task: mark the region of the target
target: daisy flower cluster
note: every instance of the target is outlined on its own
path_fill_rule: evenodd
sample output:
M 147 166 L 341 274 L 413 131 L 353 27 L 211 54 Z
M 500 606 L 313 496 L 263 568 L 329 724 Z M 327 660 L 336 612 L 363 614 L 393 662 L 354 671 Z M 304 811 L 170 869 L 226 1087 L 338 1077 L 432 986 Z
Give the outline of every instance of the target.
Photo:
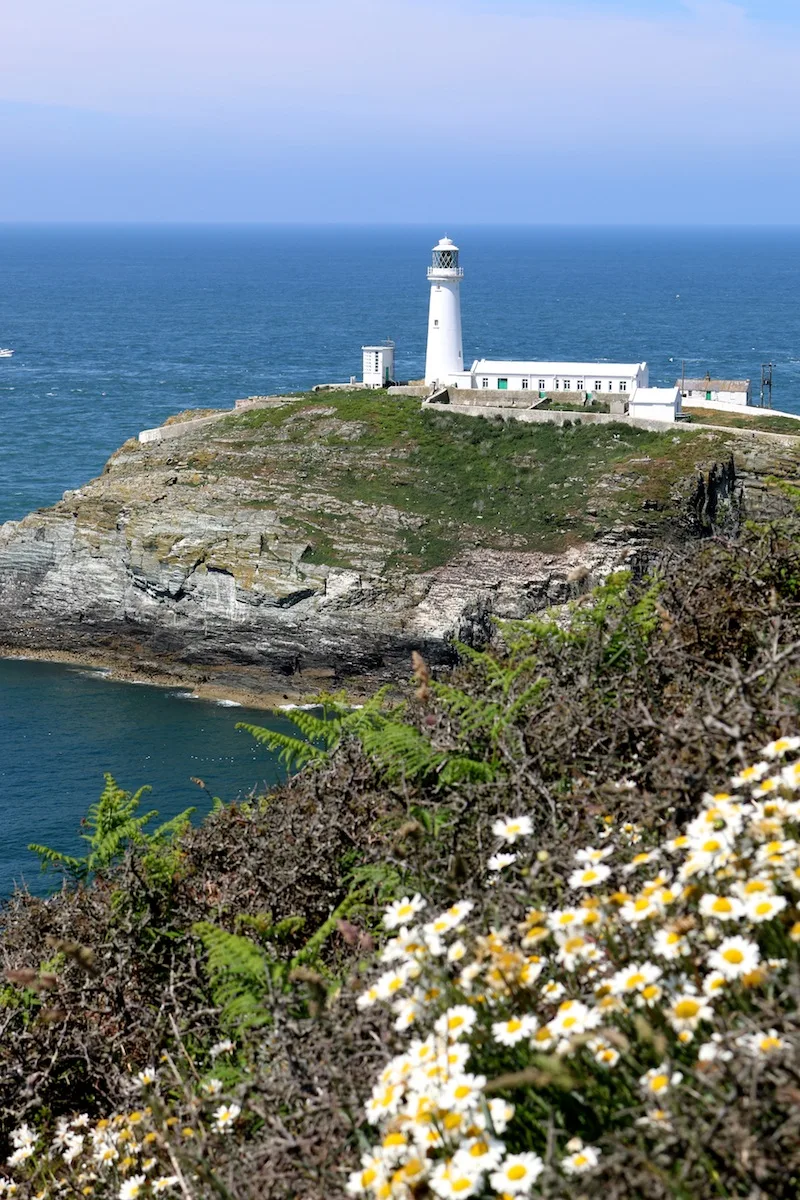
M 222 1100 L 223 1083 L 214 1077 L 204 1080 L 189 1107 L 191 1117 L 172 1115 L 159 1090 L 159 1071 L 149 1066 L 131 1079 L 131 1091 L 139 1096 L 140 1106 L 95 1120 L 85 1113 L 58 1119 L 48 1136 L 24 1124 L 11 1133 L 12 1152 L 6 1163 L 13 1177 L 0 1180 L 0 1197 L 17 1196 L 32 1200 L 49 1200 L 80 1195 L 108 1200 L 148 1200 L 152 1197 L 178 1195 L 196 1174 L 194 1163 L 211 1135 L 226 1135 L 234 1128 L 241 1113 L 240 1105 Z M 226 1040 L 212 1051 L 212 1060 L 233 1049 L 233 1043 Z
M 791 1014 L 779 1001 L 798 971 L 800 865 L 800 737 L 773 741 L 720 792 L 704 795 L 698 814 L 677 837 L 650 846 L 647 831 L 631 823 L 615 831 L 612 819 L 603 817 L 595 845 L 577 848 L 569 877 L 550 882 L 548 895 L 559 894 L 558 908 L 536 901 L 537 878 L 548 854 L 536 850 L 534 822 L 527 814 L 498 820 L 492 827 L 497 843 L 487 863 L 487 881 L 512 881 L 515 893 L 529 898 L 515 926 L 472 928 L 472 903 L 465 899 L 434 915 L 422 895 L 405 896 L 388 907 L 383 922 L 393 935 L 380 952 L 382 972 L 356 1000 L 360 1007 L 389 1005 L 403 1046 L 378 1077 L 364 1110 L 376 1137 L 347 1184 L 351 1195 L 408 1200 L 427 1191 L 440 1198 L 536 1193 L 539 1181 L 582 1175 L 602 1168 L 602 1146 L 584 1144 L 585 1129 L 569 1129 L 567 1110 L 553 1128 L 552 1113 L 560 1110 L 556 1074 L 568 1072 L 571 1087 L 590 1095 L 595 1085 L 637 1138 L 663 1138 L 680 1118 L 682 1088 L 707 1089 L 726 1072 L 752 1073 L 762 1063 L 790 1062 L 798 1049 Z M 773 1023 L 758 1024 L 766 1010 Z

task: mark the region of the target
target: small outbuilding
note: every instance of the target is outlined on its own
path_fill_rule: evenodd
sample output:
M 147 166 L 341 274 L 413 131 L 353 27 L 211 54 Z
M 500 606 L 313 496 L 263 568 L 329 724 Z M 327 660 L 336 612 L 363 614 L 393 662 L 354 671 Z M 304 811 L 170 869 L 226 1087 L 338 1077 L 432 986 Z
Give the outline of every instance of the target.
M 708 373 L 705 378 L 678 380 L 676 384 L 682 392 L 682 397 L 686 404 L 699 407 L 717 404 L 745 406 L 752 404 L 752 386 L 750 380 L 728 380 L 712 379 Z
M 681 416 L 681 393 L 679 385 L 672 388 L 637 388 L 631 394 L 628 407 L 628 415 L 633 418 L 644 419 L 673 423 Z
M 380 345 L 362 347 L 363 363 L 363 385 L 368 388 L 384 388 L 395 382 L 394 365 L 395 343 L 390 341 Z

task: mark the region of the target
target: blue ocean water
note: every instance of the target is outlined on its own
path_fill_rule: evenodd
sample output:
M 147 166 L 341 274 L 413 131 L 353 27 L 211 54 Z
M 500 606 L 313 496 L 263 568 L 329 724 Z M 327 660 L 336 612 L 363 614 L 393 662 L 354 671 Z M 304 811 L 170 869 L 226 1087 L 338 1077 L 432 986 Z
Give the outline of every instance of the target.
M 189 692 L 112 681 L 103 672 L 32 661 L 0 660 L 0 817 L 3 833 L 0 843 L 0 897 L 16 883 L 26 882 L 32 892 L 48 891 L 53 885 L 53 876 L 40 876 L 37 858 L 25 849 L 31 840 L 78 856 L 86 853 L 79 822 L 103 789 L 105 772 L 110 771 L 122 787 L 133 792 L 146 783 L 153 790 L 143 798 L 141 812 L 157 809 L 162 821 L 194 805 L 200 817 L 210 809 L 212 795 L 230 801 L 267 788 L 286 776 L 280 764 L 247 734 L 234 728 L 237 721 L 292 730 L 288 721 L 268 717 L 263 711 L 193 700 Z M 192 781 L 202 779 L 205 789 Z
M 427 306 L 426 266 L 442 228 L 156 227 L 0 227 L 0 345 L 15 349 L 14 358 L 0 360 L 0 521 L 16 518 L 90 479 L 122 441 L 185 407 L 229 406 L 239 396 L 300 388 L 360 374 L 361 344 L 393 336 L 400 375 L 416 379 L 423 371 Z M 462 248 L 464 357 L 648 360 L 654 384 L 674 383 L 685 359 L 688 374 L 759 378 L 761 362 L 775 362 L 775 407 L 800 413 L 800 230 L 583 230 L 483 228 L 448 230 Z M 179 698 L 171 691 L 111 683 L 68 668 L 0 661 L 0 812 L 7 834 L 0 846 L 0 895 L 26 870 L 25 843 L 31 839 L 75 848 L 77 824 L 110 769 L 127 788 L 154 783 L 153 804 L 166 816 L 203 797 L 188 778 L 206 772 L 213 789 L 228 799 L 275 774 L 276 765 L 232 729 L 241 712 Z

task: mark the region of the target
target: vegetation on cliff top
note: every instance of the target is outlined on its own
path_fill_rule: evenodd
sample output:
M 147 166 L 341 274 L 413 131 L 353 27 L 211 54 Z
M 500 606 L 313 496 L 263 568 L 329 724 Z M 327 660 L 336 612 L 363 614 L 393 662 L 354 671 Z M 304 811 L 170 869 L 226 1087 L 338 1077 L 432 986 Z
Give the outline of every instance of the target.
M 576 421 L 564 428 L 471 418 L 423 409 L 417 400 L 367 391 L 302 396 L 283 405 L 251 409 L 219 422 L 204 435 L 203 446 L 187 463 L 210 475 L 230 475 L 249 479 L 254 492 L 252 502 L 267 507 L 277 495 L 295 495 L 303 500 L 296 517 L 299 531 L 312 542 L 311 560 L 358 567 L 357 548 L 365 533 L 358 509 L 393 509 L 399 514 L 388 564 L 424 570 L 452 559 L 462 547 L 559 551 L 623 520 L 655 529 L 668 518 L 679 519 L 680 505 L 693 474 L 728 456 L 729 443 L 724 434 L 651 433 L 624 425 L 588 426 Z M 317 494 L 325 499 L 309 511 L 309 498 Z
M 415 1200 L 491 1194 L 652 1198 L 795 1197 L 800 1186 L 798 816 L 796 756 L 800 689 L 800 528 L 787 524 L 693 547 L 665 563 L 658 577 L 638 584 L 620 575 L 574 606 L 569 626 L 544 618 L 507 625 L 503 653 L 464 652 L 463 666 L 435 681 L 418 658 L 407 700 L 398 708 L 379 698 L 351 719 L 336 701 L 332 752 L 316 751 L 291 783 L 259 801 L 218 809 L 199 830 L 178 832 L 161 846 L 133 841 L 122 862 L 46 901 L 18 893 L 2 915 L 2 952 L 7 982 L 0 995 L 0 1117 L 21 1195 L 131 1198 L 168 1192 L 190 1197 L 333 1199 L 347 1195 Z M 298 714 L 300 733 L 316 738 L 320 726 Z
M 684 410 L 684 415 L 690 423 L 698 423 L 735 428 L 758 430 L 764 432 L 780 433 L 800 437 L 800 421 L 793 418 L 770 413 L 770 410 L 748 409 L 740 413 L 692 407 Z

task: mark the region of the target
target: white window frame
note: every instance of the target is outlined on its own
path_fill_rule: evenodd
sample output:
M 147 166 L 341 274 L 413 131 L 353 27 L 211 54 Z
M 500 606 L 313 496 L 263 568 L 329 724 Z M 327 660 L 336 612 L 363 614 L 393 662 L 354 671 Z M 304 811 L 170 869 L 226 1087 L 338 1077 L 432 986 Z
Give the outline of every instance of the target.
M 579 379 L 576 384 L 577 391 L 585 391 L 585 380 Z
M 621 380 L 619 385 L 619 389 L 620 393 L 626 393 L 628 390 L 628 385 L 626 380 Z
M 539 386 L 538 390 L 542 391 L 546 391 L 546 379 L 538 379 Z
M 489 385 L 489 378 L 487 377 L 483 377 L 481 386 L 488 389 Z
M 521 382 L 521 386 L 522 390 L 529 390 L 529 378 L 523 378 Z
M 594 380 L 594 391 L 598 392 L 602 391 L 602 380 Z
M 571 387 L 571 380 L 566 378 L 563 382 L 563 390 L 568 392 L 572 390 Z

